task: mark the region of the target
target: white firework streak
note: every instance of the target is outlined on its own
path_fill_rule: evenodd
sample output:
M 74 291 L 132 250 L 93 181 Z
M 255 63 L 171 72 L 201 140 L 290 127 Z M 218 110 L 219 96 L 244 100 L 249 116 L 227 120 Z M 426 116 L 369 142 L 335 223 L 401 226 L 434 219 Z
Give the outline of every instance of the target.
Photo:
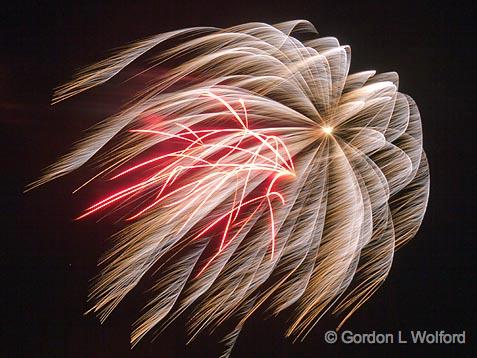
M 422 221 L 427 204 L 429 189 L 428 165 L 422 146 L 421 119 L 416 105 L 411 98 L 398 92 L 398 76 L 395 72 L 376 75 L 374 70 L 350 74 L 350 49 L 331 37 L 318 38 L 312 23 L 300 20 L 276 24 L 250 23 L 228 28 L 191 28 L 154 36 L 120 50 L 111 57 L 78 73 L 74 80 L 56 89 L 53 104 L 108 81 L 139 57 L 150 56 L 150 72 L 159 65 L 173 67 L 141 93 L 121 112 L 94 127 L 92 134 L 77 143 L 73 150 L 47 169 L 39 180 L 31 184 L 32 188 L 69 173 L 92 160 L 102 169 L 93 179 L 102 176 L 114 180 L 134 179 L 126 188 L 108 195 L 85 210 L 81 218 L 134 203 L 138 205 L 128 220 L 128 225 L 115 236 L 115 246 L 102 258 L 103 269 L 91 292 L 92 308 L 103 321 L 151 268 L 158 266 L 162 275 L 153 288 L 156 295 L 135 325 L 131 338 L 133 346 L 158 323 L 164 328 L 189 307 L 193 308 L 189 326 L 191 339 L 204 330 L 213 330 L 228 319 L 237 324 L 226 338 L 228 356 L 245 321 L 261 306 L 274 315 L 293 305 L 295 313 L 286 335 L 304 338 L 320 317 L 331 308 L 345 315 L 342 323 L 374 293 L 388 276 L 395 250 L 415 235 Z M 158 153 L 146 160 L 131 162 L 170 140 L 180 143 L 174 150 Z M 144 124 L 141 118 L 155 114 L 159 119 Z M 158 45 L 166 48 L 153 57 L 149 52 Z M 314 37 L 305 42 L 297 39 L 303 32 Z M 101 152 L 106 143 L 113 149 Z

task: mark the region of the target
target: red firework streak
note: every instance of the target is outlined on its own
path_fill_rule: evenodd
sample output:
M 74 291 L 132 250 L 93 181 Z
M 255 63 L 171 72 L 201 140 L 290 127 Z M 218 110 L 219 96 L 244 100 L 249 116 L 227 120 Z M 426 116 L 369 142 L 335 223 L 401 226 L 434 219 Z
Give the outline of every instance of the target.
M 242 185 L 237 185 L 230 205 L 216 218 L 202 228 L 191 240 L 196 240 L 211 232 L 221 222 L 225 223 L 218 249 L 197 275 L 200 275 L 210 264 L 235 239 L 258 212 L 265 207 L 269 214 L 269 221 L 271 260 L 274 256 L 276 229 L 272 202 L 277 199 L 284 205 L 285 200 L 282 194 L 274 188 L 281 177 L 288 176 L 295 176 L 294 166 L 289 152 L 284 142 L 277 136 L 267 135 L 272 129 L 251 129 L 244 100 L 240 99 L 242 118 L 226 100 L 210 92 L 203 94 L 217 100 L 233 118 L 236 128 L 206 129 L 195 130 L 180 123 L 175 123 L 182 128 L 178 133 L 173 134 L 153 129 L 138 129 L 131 132 L 178 140 L 185 144 L 185 148 L 145 160 L 113 176 L 112 180 L 125 177 L 139 171 L 149 171 L 153 170 L 153 174 L 91 205 L 76 219 L 81 219 L 112 206 L 124 203 L 143 194 L 155 193 L 153 201 L 132 215 L 126 220 L 134 220 L 154 209 L 161 207 L 175 207 L 175 214 L 170 218 L 169 222 L 183 215 L 189 215 L 181 229 L 185 227 L 194 216 L 220 189 L 234 181 L 238 183 L 242 177 Z M 251 180 L 256 174 L 266 175 L 267 179 L 263 193 L 249 187 Z

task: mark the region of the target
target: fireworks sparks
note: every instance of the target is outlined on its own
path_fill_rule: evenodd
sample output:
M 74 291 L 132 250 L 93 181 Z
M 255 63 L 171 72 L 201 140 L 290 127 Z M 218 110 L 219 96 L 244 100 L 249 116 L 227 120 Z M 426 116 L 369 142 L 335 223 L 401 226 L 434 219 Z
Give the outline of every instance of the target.
M 191 339 L 204 330 L 212 330 L 227 320 L 235 323 L 235 329 L 226 337 L 228 354 L 245 322 L 260 306 L 275 314 L 293 305 L 296 313 L 287 334 L 303 338 L 322 315 L 333 306 L 335 312 L 345 313 L 344 321 L 373 294 L 388 274 L 395 250 L 415 235 L 421 223 L 427 203 L 429 180 L 427 162 L 422 147 L 421 121 L 417 107 L 411 98 L 398 92 L 398 76 L 394 72 L 377 75 L 372 70 L 349 75 L 350 49 L 331 37 L 301 41 L 297 38 L 304 32 L 315 34 L 314 26 L 303 20 L 272 25 L 251 23 L 225 29 L 193 28 L 162 34 L 131 45 L 109 58 L 80 72 L 73 81 L 57 89 L 53 102 L 61 101 L 107 81 L 141 56 L 151 55 L 152 65 L 141 72 L 153 71 L 159 65 L 171 70 L 145 88 L 124 110 L 96 126 L 92 134 L 77 144 L 73 151 L 51 166 L 32 188 L 73 171 L 92 160 L 103 169 L 83 186 L 100 178 L 128 184 L 120 190 L 108 194 L 84 210 L 79 219 L 119 210 L 126 212 L 125 228 L 115 236 L 116 244 L 102 259 L 103 269 L 91 292 L 92 308 L 103 320 L 154 266 L 160 269 L 161 277 L 154 285 L 155 297 L 135 325 L 131 338 L 133 346 L 155 326 L 165 327 L 188 308 L 193 308 L 189 327 Z M 149 53 L 157 46 L 162 48 L 155 57 Z
M 236 186 L 234 198 L 227 211 L 191 239 L 196 240 L 207 234 L 224 219 L 226 223 L 218 251 L 209 261 L 199 273 L 203 271 L 217 255 L 219 255 L 244 228 L 247 223 L 253 218 L 253 214 L 242 219 L 240 215 L 244 209 L 256 208 L 252 211 L 256 214 L 265 203 L 270 213 L 271 253 L 272 260 L 275 249 L 275 223 L 272 201 L 277 198 L 283 205 L 286 201 L 279 192 L 273 190 L 274 184 L 283 176 L 294 176 L 293 162 L 285 145 L 279 137 L 265 134 L 271 129 L 253 130 L 249 128 L 246 106 L 243 100 L 239 100 L 244 114 L 244 119 L 224 100 L 210 92 L 204 93 L 223 104 L 233 118 L 238 122 L 239 128 L 234 129 L 230 128 L 199 130 L 194 130 L 179 123 L 182 131 L 173 135 L 153 129 L 132 130 L 131 132 L 179 139 L 187 144 L 186 148 L 152 158 L 120 172 L 110 179 L 116 179 L 143 169 L 159 164 L 171 162 L 146 179 L 132 185 L 90 206 L 78 219 L 82 219 L 121 201 L 126 201 L 146 191 L 158 191 L 153 202 L 127 219 L 133 220 L 158 206 L 175 208 L 176 213 L 168 219 L 168 224 L 181 215 L 189 215 L 181 228 L 182 230 L 205 205 L 213 195 L 234 180 L 238 182 L 244 177 L 240 186 Z M 257 172 L 271 178 L 266 187 L 264 194 L 245 200 L 251 179 Z M 201 173 L 193 176 L 192 180 L 183 179 L 195 171 Z M 237 232 L 232 238 L 228 238 L 232 232 Z M 173 184 L 182 183 L 176 188 Z

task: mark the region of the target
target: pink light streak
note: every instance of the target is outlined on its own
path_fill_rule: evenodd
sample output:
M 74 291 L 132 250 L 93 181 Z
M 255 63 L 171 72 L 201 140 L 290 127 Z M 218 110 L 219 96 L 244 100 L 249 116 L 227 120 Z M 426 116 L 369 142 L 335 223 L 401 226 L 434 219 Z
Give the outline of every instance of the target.
M 123 204 L 135 196 L 150 190 L 157 191 L 153 201 L 130 216 L 127 220 L 135 220 L 155 209 L 171 207 L 175 207 L 175 214 L 170 218 L 169 223 L 182 215 L 188 215 L 180 230 L 184 229 L 197 213 L 235 177 L 237 183 L 242 180 L 242 185 L 237 185 L 229 208 L 224 213 L 204 227 L 192 240 L 197 240 L 211 231 L 221 222 L 225 221 L 225 227 L 221 233 L 220 244 L 216 252 L 200 270 L 199 275 L 233 242 L 257 213 L 265 208 L 269 213 L 269 221 L 271 260 L 275 254 L 275 240 L 276 232 L 273 202 L 277 198 L 283 206 L 286 200 L 281 193 L 274 189 L 279 179 L 285 176 L 295 176 L 292 158 L 284 142 L 277 136 L 265 134 L 271 129 L 252 130 L 249 126 L 249 119 L 244 100 L 239 100 L 243 117 L 224 99 L 210 92 L 203 94 L 212 98 L 224 106 L 238 125 L 238 128 L 204 129 L 196 130 L 182 124 L 176 123 L 182 130 L 176 134 L 150 129 L 138 129 L 129 131 L 140 134 L 165 137 L 182 141 L 188 145 L 183 149 L 170 152 L 141 162 L 114 175 L 111 180 L 119 179 L 143 170 L 156 170 L 152 175 L 121 190 L 89 206 L 78 219 L 82 219 L 116 204 Z M 252 189 L 248 192 L 252 180 L 258 173 L 272 179 L 265 185 L 264 194 Z

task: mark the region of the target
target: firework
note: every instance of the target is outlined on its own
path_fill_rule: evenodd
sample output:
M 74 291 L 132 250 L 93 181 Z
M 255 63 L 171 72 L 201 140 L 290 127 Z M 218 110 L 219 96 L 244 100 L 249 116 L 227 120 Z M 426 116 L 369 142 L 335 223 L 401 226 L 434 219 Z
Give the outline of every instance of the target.
M 274 315 L 291 306 L 295 312 L 286 335 L 302 339 L 327 310 L 343 314 L 343 322 L 375 292 L 388 275 L 395 250 L 416 234 L 426 209 L 429 187 L 428 165 L 422 146 L 421 119 L 414 100 L 398 91 L 398 74 L 366 71 L 349 75 L 350 49 L 331 37 L 318 38 L 313 25 L 306 21 L 292 21 L 274 25 L 250 23 L 228 28 L 191 28 L 158 35 L 125 47 L 109 58 L 81 71 L 72 81 L 55 90 L 54 104 L 110 80 L 139 57 L 148 59 L 149 66 L 140 73 L 169 67 L 132 100 L 124 110 L 94 127 L 91 135 L 76 144 L 72 151 L 48 168 L 32 188 L 80 168 L 88 161 L 98 165 L 98 174 L 83 185 L 102 179 L 125 183 L 121 190 L 108 192 L 82 212 L 78 220 L 118 211 L 125 215 L 125 228 L 114 236 L 115 244 L 102 260 L 103 269 L 91 291 L 92 309 L 103 321 L 148 271 L 160 272 L 152 290 L 156 294 L 136 323 L 130 339 L 133 345 L 155 326 L 164 328 L 187 309 L 191 310 L 189 330 L 191 339 L 204 330 L 212 331 L 226 321 L 233 322 L 235 328 L 225 337 L 228 355 L 244 323 L 259 307 Z

